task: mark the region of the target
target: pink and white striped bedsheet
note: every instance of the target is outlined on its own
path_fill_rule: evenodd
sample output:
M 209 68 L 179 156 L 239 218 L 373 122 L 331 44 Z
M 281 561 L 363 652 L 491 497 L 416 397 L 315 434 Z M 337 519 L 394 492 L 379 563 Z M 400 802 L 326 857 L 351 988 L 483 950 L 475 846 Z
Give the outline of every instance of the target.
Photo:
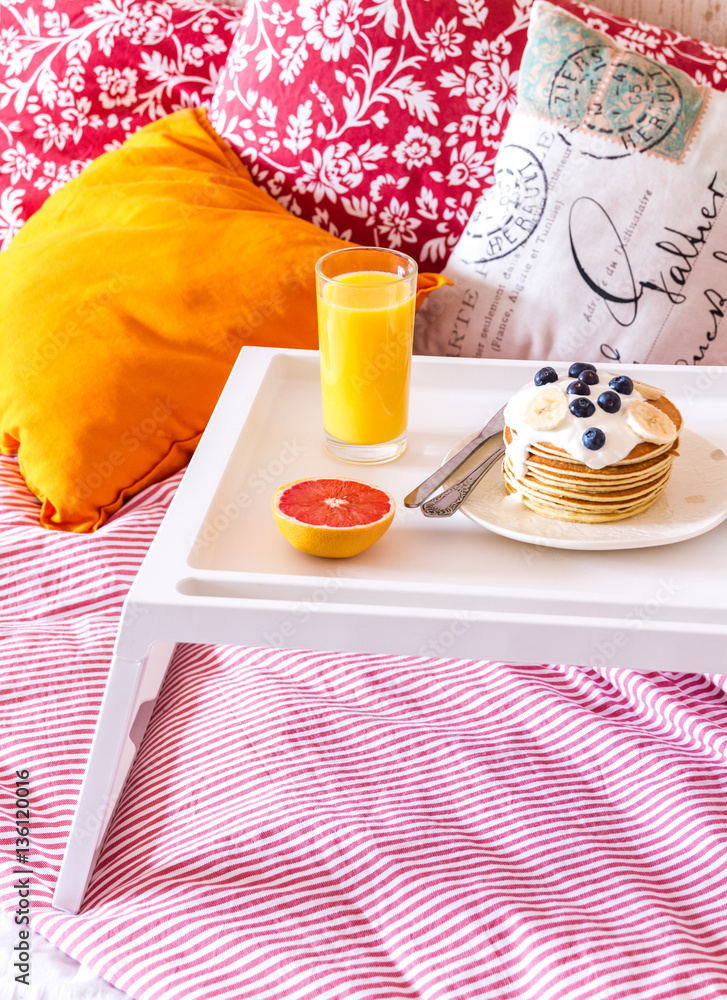
M 727 997 L 727 924 L 725 852 L 727 833 L 727 686 L 723 677 L 587 669 L 569 666 L 192 646 L 177 649 L 81 914 L 56 913 L 49 905 L 89 747 L 123 598 L 178 483 L 178 476 L 145 491 L 92 537 L 46 532 L 37 526 L 37 502 L 26 492 L 13 459 L 0 459 L 0 684 L 3 837 L 0 902 L 14 911 L 11 796 L 17 767 L 30 770 L 32 923 L 45 937 L 132 996 L 149 1000 L 390 1000 L 471 1000 L 588 1000 L 600 998 L 716 1000 Z

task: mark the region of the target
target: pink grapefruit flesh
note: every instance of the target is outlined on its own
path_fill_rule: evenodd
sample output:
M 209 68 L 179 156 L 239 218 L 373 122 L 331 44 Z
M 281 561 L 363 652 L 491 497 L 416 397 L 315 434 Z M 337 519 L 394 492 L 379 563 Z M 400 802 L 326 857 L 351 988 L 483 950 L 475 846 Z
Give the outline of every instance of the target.
M 299 550 L 315 555 L 333 558 L 343 558 L 358 554 L 379 539 L 390 526 L 395 510 L 395 500 L 389 493 L 379 487 L 356 480 L 332 478 L 311 478 L 293 482 L 280 488 L 273 498 L 273 512 L 279 531 Z

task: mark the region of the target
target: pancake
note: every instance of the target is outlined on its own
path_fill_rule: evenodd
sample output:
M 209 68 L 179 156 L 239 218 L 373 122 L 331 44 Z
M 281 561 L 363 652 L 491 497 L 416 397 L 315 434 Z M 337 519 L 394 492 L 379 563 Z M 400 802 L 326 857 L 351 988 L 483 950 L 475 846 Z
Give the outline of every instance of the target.
M 665 490 L 678 449 L 678 435 L 683 423 L 679 409 L 657 388 L 589 366 L 573 365 L 568 373 L 560 375 L 551 368 L 541 369 L 534 382 L 517 392 L 505 409 L 505 438 L 506 450 L 501 469 L 508 492 L 519 495 L 526 507 L 544 516 L 560 520 L 588 523 L 615 521 L 633 516 L 649 508 Z M 578 368 L 584 369 L 586 381 L 581 380 Z M 548 381 L 538 382 L 544 372 Z

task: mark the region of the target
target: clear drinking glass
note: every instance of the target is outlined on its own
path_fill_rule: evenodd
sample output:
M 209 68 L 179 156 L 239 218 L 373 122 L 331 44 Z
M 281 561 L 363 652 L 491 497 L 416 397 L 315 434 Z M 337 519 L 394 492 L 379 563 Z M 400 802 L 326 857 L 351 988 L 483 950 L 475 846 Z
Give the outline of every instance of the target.
M 337 250 L 320 258 L 316 266 L 316 277 L 323 416 L 326 449 L 336 458 L 353 463 L 371 464 L 391 461 L 403 453 L 406 446 L 413 332 L 418 265 L 413 259 L 397 251 L 366 247 Z

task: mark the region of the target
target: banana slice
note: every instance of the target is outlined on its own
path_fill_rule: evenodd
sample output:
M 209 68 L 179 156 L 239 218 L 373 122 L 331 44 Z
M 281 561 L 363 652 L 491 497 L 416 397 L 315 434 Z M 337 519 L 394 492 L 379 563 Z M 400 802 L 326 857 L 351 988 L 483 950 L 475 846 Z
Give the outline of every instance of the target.
M 633 386 L 634 390 L 640 393 L 646 401 L 658 399 L 665 395 L 665 390 L 652 386 L 648 384 L 633 380 Z
M 568 405 L 566 395 L 560 387 L 548 386 L 533 396 L 526 406 L 523 415 L 524 421 L 531 427 L 538 430 L 552 430 L 559 426 L 568 412 Z
M 657 444 L 666 444 L 675 440 L 677 436 L 677 428 L 669 416 L 647 401 L 635 400 L 628 404 L 626 419 L 628 426 L 640 437 L 647 442 Z

